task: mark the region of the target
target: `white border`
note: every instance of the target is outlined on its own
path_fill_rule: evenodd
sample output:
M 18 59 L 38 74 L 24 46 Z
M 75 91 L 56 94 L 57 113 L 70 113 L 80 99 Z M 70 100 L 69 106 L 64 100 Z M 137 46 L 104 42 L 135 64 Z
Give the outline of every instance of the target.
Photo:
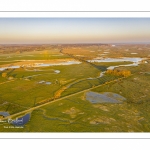
M 72 132 L 68 133 L 67 132 L 63 133 L 57 132 L 38 133 L 40 132 L 32 133 L 26 133 L 22 132 L 18 133 L 2 133 L 1 131 L 0 136 L 0 138 L 9 139 L 13 138 L 24 139 L 28 138 L 33 139 L 40 139 L 44 138 L 51 139 L 143 139 L 150 139 L 150 134 L 148 133 L 127 133 L 129 132 L 121 133 L 113 133 L 115 132 L 109 133 L 105 132 L 101 132 L 89 133 L 91 132 L 83 133 L 76 133 Z
M 1 0 L 0 3 L 0 10 L 3 11 L 46 11 L 44 10 L 51 11 L 94 11 L 147 11 L 145 10 L 149 11 L 149 0 Z
M 93 17 L 94 18 L 138 18 L 146 18 L 146 17 L 150 18 L 150 12 L 0 12 L 0 18 L 12 18 L 10 17 L 17 18 L 34 18 L 32 17 L 39 18 L 49 18 L 62 18 L 60 17 L 67 18 L 65 17 L 73 18 L 80 17 L 80 18 L 84 17 L 89 18 Z M 133 138 L 133 139 L 142 138 L 150 138 L 150 134 L 148 133 L 106 133 L 108 132 L 102 133 L 58 133 L 34 133 L 22 133 L 24 132 L 16 133 L 5 133 L 1 132 L 0 134 L 0 138 L 4 138 L 2 139 L 9 138 L 20 138 L 18 139 L 25 138 L 50 138 L 55 139 L 55 138 L 59 139 L 64 138 L 62 139 L 69 138 L 79 138 L 88 139 L 86 138 L 94 139 L 98 138 L 103 139 L 107 138 L 108 139 L 117 139 L 124 138 L 128 139 Z
M 150 17 L 150 12 L 0 12 L 0 18 L 7 18 L 5 17 L 10 18 L 10 17 L 17 18 L 34 18 L 32 17 L 39 18 L 61 18 L 59 17 L 67 18 L 65 17 L 70 18 L 74 18 L 78 17 L 83 18 L 81 17 L 89 18 L 93 17 L 94 18 L 113 18 L 111 17 L 118 18 L 143 18 Z

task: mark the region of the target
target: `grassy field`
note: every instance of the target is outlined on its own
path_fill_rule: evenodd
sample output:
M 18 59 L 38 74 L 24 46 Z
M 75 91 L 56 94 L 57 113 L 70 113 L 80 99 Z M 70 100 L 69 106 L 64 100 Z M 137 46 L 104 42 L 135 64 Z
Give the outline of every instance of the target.
M 127 57 L 149 57 L 150 51 L 150 46 L 148 45 L 117 45 L 113 47 L 110 45 L 100 45 L 96 44 L 98 45 L 83 45 L 71 47 L 72 46 L 64 47 L 64 52 L 67 53 L 75 55 L 79 57 L 81 57 L 85 59 L 90 59 L 98 57 L 108 58 Z
M 111 91 L 113 92 L 122 94 L 123 96 L 127 98 L 129 103 L 142 103 L 149 100 L 150 95 L 148 91 L 149 91 L 150 83 L 148 82 L 150 79 L 150 73 L 149 75 L 150 69 L 150 67 L 149 60 L 147 64 L 142 64 L 136 67 L 120 67 L 120 69 L 124 69 L 125 68 L 129 70 L 130 70 L 133 75 L 119 82 L 104 86 L 101 88 L 96 89 L 94 90 L 100 92 L 105 91 Z
M 60 49 L 55 47 L 55 48 L 48 47 L 46 48 L 41 48 L 40 50 L 36 50 L 34 49 L 31 51 L 24 51 L 17 53 L 19 51 L 15 52 L 15 50 L 9 53 L 3 54 L 0 55 L 0 61 L 1 59 L 0 65 L 5 63 L 7 62 L 1 62 L 4 61 L 10 61 L 10 63 L 13 63 L 14 61 L 29 60 L 47 60 L 67 58 L 69 57 L 65 55 L 63 55 L 59 53 Z M 11 51 L 11 49 L 10 47 L 8 50 L 8 52 L 10 48 Z
M 0 131 L 11 132 L 150 132 L 149 118 L 150 116 L 148 112 L 149 110 L 149 102 L 141 104 L 129 103 L 126 102 L 122 104 L 92 104 L 85 100 L 84 94 L 80 94 L 61 101 L 53 103 L 32 112 L 31 119 L 28 124 L 25 125 L 24 128 L 18 129 L 6 129 L 2 127 Z M 4 126 L 10 126 L 6 122 Z
M 67 85 L 70 81 L 80 79 L 82 78 L 95 77 L 98 75 L 99 71 L 96 69 L 86 64 L 78 65 L 58 66 L 47 67 L 43 69 L 39 68 L 43 71 L 27 71 L 23 69 L 20 68 L 13 71 L 7 71 L 7 74 L 12 77 L 14 77 L 14 81 L 3 84 L 0 85 L 1 90 L 0 91 L 1 99 L 4 101 L 17 103 L 18 105 L 22 105 L 26 107 L 30 107 L 34 106 L 34 103 L 45 99 L 54 96 L 54 93 L 58 90 L 63 86 Z M 39 84 L 39 82 L 43 80 L 49 82 L 53 83 L 49 85 L 43 84 Z M 54 73 L 54 70 L 58 70 L 59 68 L 60 73 L 58 74 Z
M 103 85 L 92 90 L 92 91 L 100 93 L 107 92 L 111 92 L 119 94 L 127 99 L 124 103 L 120 104 L 93 104 L 86 100 L 84 92 L 47 105 L 37 109 L 32 112 L 30 121 L 22 128 L 6 128 L 3 126 L 12 127 L 9 123 L 0 123 L 0 132 L 149 132 L 150 130 L 149 112 L 150 108 L 150 92 L 149 94 L 150 84 L 150 62 L 148 59 L 146 63 L 142 63 L 138 66 L 120 67 L 117 69 L 124 70 L 130 70 L 132 75 L 129 77 L 109 84 L 105 84 L 120 77 L 111 75 L 104 75 L 102 78 L 98 78 L 101 72 L 106 70 L 106 67 L 118 65 L 129 64 L 132 62 L 121 62 L 99 63 L 93 63 L 98 67 L 95 67 L 87 63 L 76 64 L 72 65 L 48 66 L 50 67 L 29 68 L 9 69 L 5 71 L 0 71 L 0 111 L 6 111 L 12 114 L 25 110 L 32 107 L 37 103 L 46 99 L 54 96 L 56 92 L 66 87 L 59 97 L 61 97 L 75 93 L 99 85 Z M 135 45 L 110 47 L 110 45 L 100 46 L 68 46 L 64 47 L 64 51 L 78 56 L 76 57 L 94 58 L 103 52 L 103 57 L 111 57 L 109 56 L 118 57 L 136 57 L 145 57 L 149 58 L 150 50 L 148 46 Z M 69 55 L 61 55 L 58 47 L 49 47 L 46 51 L 44 46 L 43 50 L 24 52 L 18 54 L 14 53 L 3 54 L 0 58 L 3 62 L 0 62 L 0 66 L 5 65 L 10 63 L 4 61 L 9 60 L 12 65 L 14 61 L 21 60 L 43 60 L 68 59 Z M 41 81 L 52 82 L 48 86 L 44 83 L 38 83 Z M 5 78 L 1 76 L 3 72 L 7 72 L 7 77 Z M 8 77 L 13 77 L 13 79 L 9 81 Z M 60 73 L 54 71 L 59 69 Z M 132 53 L 139 53 L 137 54 L 130 54 Z M 104 53 L 108 51 L 110 53 Z

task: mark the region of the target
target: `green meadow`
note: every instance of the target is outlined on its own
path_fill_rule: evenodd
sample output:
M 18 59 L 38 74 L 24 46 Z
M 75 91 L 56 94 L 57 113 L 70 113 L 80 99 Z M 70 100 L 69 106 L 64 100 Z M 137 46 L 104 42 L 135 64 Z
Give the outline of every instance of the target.
M 0 132 L 150 132 L 150 123 L 149 119 L 150 103 L 149 101 L 150 95 L 149 91 L 150 87 L 150 63 L 148 55 L 148 50 L 145 50 L 142 57 L 147 57 L 147 63 L 142 63 L 137 66 L 119 67 L 116 69 L 123 70 L 131 70 L 131 76 L 120 79 L 120 76 L 110 75 L 105 74 L 101 77 L 99 77 L 102 72 L 107 70 L 107 67 L 112 66 L 129 64 L 132 62 L 125 62 L 93 63 L 95 67 L 85 62 L 78 64 L 41 67 L 23 67 L 16 69 L 8 69 L 4 71 L 0 71 L 0 111 L 9 112 L 10 115 L 29 109 L 36 106 L 36 104 L 45 100 L 53 97 L 59 92 L 59 98 L 63 98 L 36 109 L 32 111 L 30 121 L 21 128 L 17 128 L 7 123 L 0 123 Z M 15 65 L 23 60 L 53 60 L 62 59 L 62 61 L 67 61 L 72 58 L 67 55 L 60 54 L 58 46 L 41 50 L 28 52 L 4 54 L 0 56 L 1 61 L 0 66 L 11 65 L 15 64 Z M 86 53 L 88 57 L 94 57 L 108 49 L 110 53 L 108 55 L 117 56 L 117 51 L 119 51 L 118 57 L 124 55 L 127 46 L 123 47 L 113 48 L 105 46 L 101 47 L 96 46 L 80 47 L 81 46 L 76 47 L 77 51 L 70 46 L 66 51 L 70 52 L 74 55 L 82 55 Z M 86 92 L 91 91 L 99 93 L 110 92 L 119 94 L 127 99 L 122 104 L 103 103 L 91 103 L 86 98 Z M 130 51 L 127 51 L 128 57 L 132 55 L 131 52 L 137 52 L 134 47 L 130 47 Z M 7 73 L 7 77 L 2 77 L 3 73 Z M 142 51 L 137 51 L 140 55 Z M 55 72 L 57 70 L 61 71 L 59 73 Z M 64 97 L 72 94 L 70 97 Z M 89 50 L 89 53 L 85 52 Z M 95 53 L 90 51 L 96 51 Z M 48 82 L 51 84 L 46 84 Z M 5 127 L 10 127 L 9 129 Z

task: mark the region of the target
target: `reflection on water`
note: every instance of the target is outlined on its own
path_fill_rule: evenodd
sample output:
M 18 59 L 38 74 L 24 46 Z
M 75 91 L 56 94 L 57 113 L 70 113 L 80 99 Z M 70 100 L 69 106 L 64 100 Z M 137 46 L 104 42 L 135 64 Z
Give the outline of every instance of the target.
M 37 82 L 40 84 L 47 84 L 48 85 L 53 84 L 51 82 L 42 80 L 42 81 Z
M 10 115 L 8 112 L 0 112 L 0 115 L 4 117 L 6 117 Z
M 66 65 L 81 64 L 81 62 L 77 61 L 68 61 L 66 62 L 52 63 L 35 63 L 31 65 L 24 65 L 18 66 L 20 65 L 16 66 L 9 66 L 0 68 L 0 71 L 3 71 L 7 69 L 16 69 L 21 67 L 25 67 L 24 66 L 31 68 L 29 67 L 44 67 L 53 66 Z M 55 73 L 60 73 L 60 71 L 56 70 Z
M 44 84 L 50 85 L 51 83 L 52 82 L 47 82 Z
M 86 93 L 86 99 L 92 103 L 94 104 L 95 103 L 123 103 L 121 102 L 127 99 L 118 94 L 110 92 L 106 92 L 99 94 L 101 93 L 91 92 L 92 91 Z
M 0 68 L 0 71 L 3 71 L 7 68 Z
M 137 58 L 122 57 L 124 58 L 112 58 L 98 59 L 88 60 L 88 62 L 122 62 L 129 61 L 133 63 L 131 64 L 120 65 L 114 66 L 109 66 L 107 69 L 113 70 L 114 68 L 122 66 L 138 66 L 140 62 L 140 61 L 145 60 L 145 58 L 141 58 L 135 57 Z
M 88 60 L 88 62 L 117 62 L 130 61 L 134 63 L 140 62 L 140 61 L 144 59 L 142 58 L 137 58 L 139 57 L 132 58 L 128 57 L 125 57 L 121 58 L 110 58 L 98 59 Z
M 41 67 L 44 66 L 42 67 L 47 66 L 52 66 L 65 65 L 69 65 L 76 64 L 80 64 L 82 62 L 76 61 L 70 61 L 66 62 L 62 62 L 58 63 L 53 63 L 43 64 L 45 63 L 41 64 L 36 65 L 38 66 Z
M 26 114 L 25 116 L 15 119 L 17 120 L 13 120 L 12 119 L 11 124 L 18 126 L 21 126 L 26 124 L 30 119 L 30 114 Z
M 58 74 L 59 72 L 60 74 L 60 70 L 55 70 L 54 72 Z
M 108 69 L 112 70 L 117 67 L 124 66 L 138 66 L 140 64 L 138 62 L 136 63 L 123 65 L 111 66 L 106 69 L 110 70 Z
M 19 66 L 10 66 L 8 67 L 4 67 L 0 68 L 0 71 L 3 71 L 7 69 L 16 69 L 21 67 Z

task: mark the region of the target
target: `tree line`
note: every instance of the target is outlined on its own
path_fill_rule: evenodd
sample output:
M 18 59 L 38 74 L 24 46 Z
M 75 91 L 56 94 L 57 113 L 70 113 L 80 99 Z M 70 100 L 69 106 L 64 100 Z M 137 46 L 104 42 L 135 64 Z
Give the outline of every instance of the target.
M 109 74 L 117 76 L 122 76 L 127 77 L 131 75 L 131 71 L 127 70 L 122 70 L 114 69 L 112 70 L 110 69 L 106 71 L 106 74 Z

